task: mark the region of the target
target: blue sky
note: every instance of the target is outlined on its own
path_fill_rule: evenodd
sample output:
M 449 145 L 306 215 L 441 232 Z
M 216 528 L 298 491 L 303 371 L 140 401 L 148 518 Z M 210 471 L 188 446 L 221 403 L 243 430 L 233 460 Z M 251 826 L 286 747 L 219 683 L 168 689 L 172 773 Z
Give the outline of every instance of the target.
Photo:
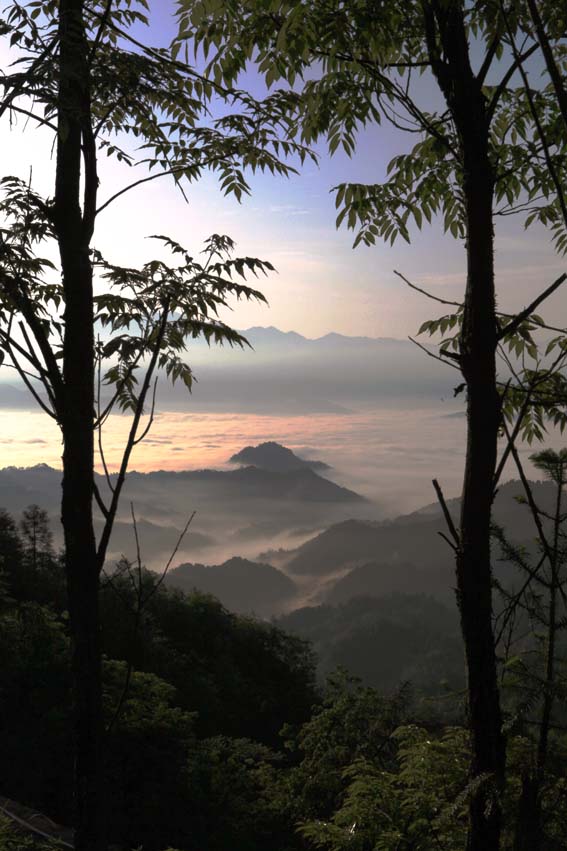
M 402 337 L 414 333 L 419 324 L 436 312 L 436 306 L 404 288 L 392 271 L 397 268 L 413 281 L 448 299 L 460 299 L 464 284 L 464 244 L 444 235 L 439 223 L 412 235 L 412 244 L 396 243 L 394 247 L 382 245 L 352 249 L 353 234 L 344 228 L 336 231 L 334 199 L 330 189 L 342 181 L 378 182 L 385 177 L 386 165 L 395 154 L 408 149 L 415 139 L 387 125 L 362 132 L 352 160 L 340 153 L 331 158 L 321 144 L 319 168 L 308 163 L 299 176 L 287 180 L 260 175 L 252 179 L 253 195 L 240 205 L 219 195 L 210 179 L 192 190 L 190 208 L 180 215 L 194 234 L 197 220 L 232 234 L 243 251 L 273 260 L 280 274 L 265 287 L 271 306 L 269 312 L 264 308 L 238 309 L 239 325 L 271 324 L 315 337 L 333 330 L 349 334 Z M 566 264 L 556 257 L 542 228 L 525 231 L 519 219 L 496 220 L 496 260 L 501 309 L 519 309 L 563 270 Z M 153 0 L 151 35 L 158 41 L 166 41 L 175 34 L 174 0 Z M 556 322 L 567 321 L 567 300 L 560 293 L 550 305 Z M 258 80 L 253 70 L 239 84 L 259 91 Z M 437 96 L 426 80 L 421 81 L 422 92 L 432 105 Z
M 352 248 L 353 234 L 344 228 L 336 231 L 333 186 L 342 181 L 378 182 L 384 178 L 386 166 L 393 155 L 407 149 L 415 138 L 401 133 L 388 125 L 361 133 L 355 155 L 350 159 L 341 152 L 330 159 L 324 147 L 319 145 L 320 165 L 306 164 L 300 174 L 287 180 L 259 174 L 251 179 L 252 196 L 239 205 L 234 198 L 222 196 L 212 175 L 189 188 L 189 205 L 165 178 L 131 193 L 100 216 L 94 243 L 112 261 L 136 264 L 149 259 L 157 249 L 143 238 L 152 233 L 166 233 L 196 252 L 210 232 L 227 233 L 237 241 L 239 253 L 270 259 L 279 271 L 262 285 L 271 307 L 240 305 L 228 319 L 238 328 L 268 324 L 314 337 L 333 331 L 355 335 L 403 337 L 414 333 L 422 321 L 438 313 L 437 306 L 406 288 L 392 272 L 396 268 L 414 282 L 447 299 L 460 299 L 464 284 L 464 244 L 444 235 L 438 223 L 412 235 L 412 244 Z M 534 229 L 525 233 L 519 220 L 497 220 L 497 267 L 500 308 L 514 310 L 522 307 L 563 269 L 565 264 L 553 254 L 545 232 Z M 32 166 L 36 186 L 47 195 L 52 194 L 53 163 L 50 157 L 50 141 L 44 132 L 19 123 L 14 129 L 2 128 L 4 154 L 13 171 L 27 177 Z M 136 35 L 156 45 L 167 44 L 175 33 L 174 0 L 153 0 L 150 32 L 141 27 Z M 103 200 L 131 179 L 120 165 L 102 158 L 100 196 Z M 555 323 L 567 322 L 567 299 L 560 293 L 551 305 Z M 258 89 L 258 79 L 252 70 L 240 84 Z M 6 63 L 9 53 L 5 45 L 0 58 Z

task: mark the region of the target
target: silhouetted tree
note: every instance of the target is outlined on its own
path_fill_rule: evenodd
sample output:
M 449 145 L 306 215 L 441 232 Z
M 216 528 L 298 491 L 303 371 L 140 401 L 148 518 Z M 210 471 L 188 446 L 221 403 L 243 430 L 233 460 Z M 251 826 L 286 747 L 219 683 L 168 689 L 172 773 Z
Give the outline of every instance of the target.
M 32 503 L 23 513 L 20 522 L 20 533 L 24 549 L 24 553 L 34 571 L 45 567 L 48 559 L 52 558 L 52 535 L 47 511 Z
M 534 553 L 509 541 L 505 531 L 497 527 L 494 531 L 504 558 L 518 569 L 519 587 L 498 586 L 505 603 L 498 617 L 498 633 L 504 658 L 503 687 L 513 695 L 511 728 L 523 736 L 530 746 L 522 767 L 521 787 L 514 836 L 514 851 L 537 851 L 545 846 L 545 820 L 543 816 L 543 800 L 548 777 L 551 753 L 561 748 L 557 738 L 565 708 L 564 696 L 566 683 L 564 634 L 567 627 L 565 596 L 567 552 L 567 541 L 564 527 L 567 516 L 564 506 L 564 490 L 567 483 L 567 450 L 555 451 L 547 449 L 530 456 L 534 464 L 554 486 L 553 510 L 547 510 L 536 503 L 533 487 L 527 479 L 517 451 L 514 455 L 525 493 L 522 499 L 531 514 L 537 536 Z
M 187 339 L 203 334 L 208 340 L 243 345 L 245 339 L 215 318 L 228 296 L 262 299 L 261 293 L 237 282 L 248 272 L 255 274 L 271 270 L 270 264 L 248 258 L 232 259 L 232 241 L 216 234 L 207 243 L 206 261 L 199 263 L 175 242 L 165 242 L 181 262 L 173 268 L 156 259 L 139 270 L 112 266 L 91 248 L 97 218 L 111 203 L 142 183 L 169 174 L 179 187 L 209 168 L 219 173 L 223 189 L 239 197 L 248 190 L 243 167 L 288 173 L 277 157 L 278 134 L 286 112 L 259 110 L 251 97 L 230 93 L 241 111 L 212 123 L 206 118 L 208 98 L 229 93 L 204 81 L 192 67 L 179 61 L 171 51 L 153 49 L 135 40 L 130 27 L 146 21 L 146 0 L 96 0 L 88 5 L 84 0 L 45 0 L 28 5 L 10 3 L 3 12 L 1 25 L 18 61 L 4 74 L 0 116 L 26 115 L 32 122 L 52 132 L 55 155 L 53 198 L 42 198 L 30 183 L 8 176 L 0 180 L 3 224 L 0 258 L 0 345 L 8 365 L 15 368 L 42 410 L 60 425 L 63 441 L 63 473 L 61 515 L 65 544 L 65 566 L 73 647 L 74 694 L 76 722 L 77 851 L 102 851 L 105 847 L 100 624 L 98 606 L 99 579 L 132 449 L 145 436 L 153 418 L 152 394 L 158 369 L 191 387 L 191 370 L 182 358 Z M 115 406 L 132 412 L 131 427 L 116 480 L 107 505 L 94 484 L 95 435 Z M 145 175 L 99 200 L 98 157 L 102 151 L 128 166 L 141 165 Z M 104 529 L 97 543 L 92 520 L 95 498 L 104 519 Z M 106 278 L 106 291 L 95 297 L 93 283 L 95 265 Z M 40 254 L 51 241 L 59 254 L 59 269 Z M 128 150 L 128 135 L 135 141 L 139 157 Z M 141 423 L 146 403 L 150 422 Z M 95 339 L 104 326 L 104 342 Z M 111 399 L 101 398 L 104 386 Z
M 494 264 L 494 215 L 526 211 L 528 223 L 536 218 L 549 225 L 559 250 L 567 246 L 567 216 L 562 187 L 567 169 L 564 133 L 559 130 L 559 95 L 550 87 L 516 86 L 517 75 L 525 75 L 526 61 L 541 49 L 528 10 L 522 2 L 509 9 L 499 0 L 478 4 L 429 0 L 405 3 L 364 0 L 303 3 L 298 0 L 285 0 L 276 7 L 256 0 L 232 2 L 177 0 L 181 12 L 180 41 L 190 38 L 206 53 L 213 51 L 209 72 L 229 86 L 253 60 L 269 85 L 285 79 L 293 88 L 283 94 L 294 107 L 297 135 L 308 143 L 326 136 L 331 153 L 342 147 L 349 156 L 356 150 L 356 132 L 363 126 L 385 120 L 420 137 L 410 153 L 393 157 L 384 184 L 341 184 L 335 188 L 339 222 L 359 231 L 354 244 L 410 238 L 410 221 L 419 228 L 437 214 L 443 216 L 445 230 L 465 242 L 467 279 L 463 301 L 453 314 L 421 329 L 443 333 L 455 327 L 458 336 L 443 343 L 438 357 L 460 371 L 467 396 L 467 446 L 459 529 L 449 520 L 450 543 L 455 552 L 458 600 L 466 655 L 472 752 L 469 851 L 496 851 L 500 846 L 501 818 L 500 805 L 505 780 L 505 747 L 492 620 L 491 513 L 496 483 L 503 467 L 498 464 L 497 441 L 502 422 L 502 389 L 497 376 L 497 350 L 503 343 L 520 353 L 535 354 L 530 332 L 541 320 L 528 321 L 539 304 L 565 281 L 565 274 L 549 286 L 527 309 L 514 317 L 497 313 Z M 545 3 L 545 25 L 548 41 L 561 57 L 564 13 Z M 427 73 L 444 105 L 436 111 L 413 83 L 416 74 Z M 506 403 L 520 409 L 521 426 L 532 401 L 531 393 L 509 394 Z

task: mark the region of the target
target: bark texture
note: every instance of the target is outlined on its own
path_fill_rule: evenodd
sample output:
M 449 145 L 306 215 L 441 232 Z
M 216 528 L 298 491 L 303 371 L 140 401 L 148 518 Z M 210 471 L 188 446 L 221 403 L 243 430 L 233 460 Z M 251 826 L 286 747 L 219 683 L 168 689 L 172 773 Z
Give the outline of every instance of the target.
M 73 649 L 73 672 L 76 749 L 76 829 L 75 846 L 78 851 L 102 851 L 106 848 L 105 835 L 103 764 L 103 728 L 101 686 L 101 654 L 98 603 L 98 570 L 96 544 L 93 526 L 94 444 L 93 423 L 94 401 L 94 343 L 92 270 L 89 247 L 93 226 L 92 212 L 96 195 L 96 160 L 93 156 L 90 105 L 90 75 L 83 19 L 83 0 L 61 0 L 59 29 L 60 45 L 59 112 L 54 218 L 61 259 L 65 300 L 62 398 L 59 405 L 63 444 L 62 521 L 65 543 L 65 559 Z
M 501 409 L 496 377 L 497 326 L 495 310 L 493 210 L 494 176 L 489 154 L 490 119 L 481 84 L 471 68 L 462 3 L 441 3 L 434 0 L 426 13 L 429 50 L 433 69 L 450 110 L 458 134 L 467 245 L 467 280 L 460 347 L 461 367 L 467 390 L 467 445 L 460 520 L 460 539 L 456 559 L 458 601 L 466 655 L 469 722 L 472 739 L 472 789 L 467 851 L 499 851 L 501 830 L 501 796 L 504 784 L 505 745 L 499 696 L 492 616 L 492 584 L 490 530 Z

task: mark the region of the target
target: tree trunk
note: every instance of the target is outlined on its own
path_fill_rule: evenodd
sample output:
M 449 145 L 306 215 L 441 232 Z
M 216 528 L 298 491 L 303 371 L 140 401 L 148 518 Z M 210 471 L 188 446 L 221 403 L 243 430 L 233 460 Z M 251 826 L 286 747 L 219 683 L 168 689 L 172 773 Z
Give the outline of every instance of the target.
M 518 809 L 514 834 L 514 851 L 540 851 L 542 843 L 541 816 L 540 782 L 532 773 L 526 773 L 522 779 L 522 789 L 518 804 Z
M 81 163 L 86 154 L 88 131 L 90 127 L 90 81 L 87 46 L 82 15 L 83 0 L 60 0 L 60 43 L 59 122 L 54 218 L 60 253 L 65 297 L 63 360 L 63 385 L 60 421 L 63 437 L 62 521 L 65 541 L 65 560 L 73 651 L 73 669 L 75 733 L 76 850 L 81 851 L 102 851 L 105 847 L 105 819 L 103 771 L 103 727 L 101 685 L 101 658 L 98 601 L 98 568 L 92 509 L 94 453 L 93 413 L 94 409 L 94 342 L 92 269 L 89 252 L 92 223 L 87 214 L 93 192 L 92 175 L 85 169 L 84 204 L 81 208 Z
M 467 234 L 467 285 L 461 343 L 462 370 L 467 386 L 467 447 L 460 520 L 460 544 L 457 554 L 457 590 L 467 664 L 468 706 L 473 752 L 472 777 L 480 785 L 471 797 L 468 851 L 497 851 L 500 843 L 501 817 L 501 794 L 504 783 L 505 752 L 499 696 L 492 616 L 492 583 L 490 530 L 497 451 L 497 438 L 500 421 L 500 401 L 496 383 L 496 329 L 494 288 L 492 216 L 493 184 L 487 152 L 477 148 L 473 143 L 465 158 L 464 184 Z
M 553 545 L 551 549 L 545 547 L 550 566 L 549 596 L 545 664 L 545 680 L 543 684 L 542 708 L 535 766 L 524 773 L 514 836 L 514 851 L 540 851 L 544 842 L 542 816 L 542 787 L 545 779 L 548 757 L 550 730 L 555 699 L 556 679 L 556 647 L 558 627 L 557 616 L 557 598 L 562 586 L 560 567 L 563 559 L 560 542 L 562 521 L 562 502 L 564 482 L 564 470 L 562 462 L 553 475 L 553 466 L 547 467 L 557 488 L 553 525 Z M 545 465 L 538 464 L 538 469 L 545 469 Z
M 504 788 L 505 746 L 499 697 L 492 613 L 491 520 L 501 407 L 496 378 L 497 332 L 494 277 L 493 224 L 494 176 L 490 158 L 490 119 L 482 86 L 472 70 L 462 2 L 445 3 L 433 0 L 424 9 L 429 54 L 433 70 L 451 113 L 457 131 L 462 171 L 462 189 L 467 247 L 467 279 L 460 347 L 461 367 L 467 390 L 467 448 L 461 507 L 459 544 L 456 557 L 457 593 L 467 665 L 468 707 L 472 746 L 470 823 L 467 851 L 499 851 L 501 829 L 501 796 Z

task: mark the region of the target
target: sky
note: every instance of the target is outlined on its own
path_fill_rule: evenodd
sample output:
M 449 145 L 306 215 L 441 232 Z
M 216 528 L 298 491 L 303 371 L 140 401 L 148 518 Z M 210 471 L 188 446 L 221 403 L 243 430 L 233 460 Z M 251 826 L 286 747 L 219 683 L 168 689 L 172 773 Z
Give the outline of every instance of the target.
M 421 323 L 444 309 L 407 288 L 394 273 L 395 269 L 436 296 L 451 300 L 461 300 L 465 278 L 465 245 L 444 234 L 438 222 L 420 232 L 412 232 L 411 245 L 398 241 L 394 246 L 352 247 L 353 233 L 335 226 L 336 212 L 331 188 L 342 181 L 377 182 L 385 178 L 387 164 L 395 154 L 408 150 L 413 139 L 392 127 L 370 128 L 360 134 L 355 154 L 350 159 L 342 152 L 330 158 L 323 144 L 318 147 L 319 166 L 309 163 L 290 179 L 261 175 L 250 177 L 252 195 L 240 204 L 232 197 L 224 197 L 212 175 L 188 187 L 188 204 L 165 177 L 126 195 L 99 216 L 94 244 L 110 262 L 138 266 L 161 251 L 145 237 L 155 232 L 167 234 L 195 253 L 201 249 L 204 239 L 213 232 L 229 234 L 237 243 L 237 252 L 271 261 L 278 271 L 260 283 L 270 307 L 240 304 L 226 318 L 234 327 L 269 326 L 315 338 L 334 332 L 348 335 L 405 339 L 414 334 Z M 496 221 L 496 268 L 500 310 L 519 310 L 564 270 L 566 264 L 555 256 L 545 232 L 534 227 L 525 233 L 521 221 L 510 218 Z M 53 152 L 50 134 L 19 119 L 10 128 L 5 121 L 0 128 L 4 170 L 28 179 L 31 168 L 34 186 L 48 197 L 53 194 Z M 57 435 L 46 430 L 38 439 L 36 422 L 3 419 L 0 464 L 45 461 L 56 464 L 60 451 Z M 176 446 L 187 447 L 174 456 L 159 451 L 160 424 L 156 425 L 158 443 L 146 446 L 136 460 L 139 467 L 196 465 L 195 447 L 202 447 L 204 461 L 219 462 L 225 457 L 225 446 L 207 455 L 204 437 L 189 447 L 192 431 L 187 426 L 187 441 L 180 443 L 185 421 L 178 417 L 163 426 L 167 429 L 175 421 Z M 289 420 L 258 420 L 258 410 L 251 410 L 247 431 L 241 418 L 238 434 L 280 440 L 286 433 L 295 446 L 307 443 L 315 445 L 323 420 L 303 418 L 299 434 Z M 151 31 L 135 33 L 157 46 L 167 44 L 174 34 L 173 0 L 152 0 Z M 132 173 L 115 161 L 103 158 L 100 165 L 100 202 L 132 180 Z M 546 308 L 556 324 L 567 324 L 567 291 L 554 296 Z M 6 67 L 12 57 L 5 39 L 0 44 L 0 67 Z M 252 70 L 240 84 L 259 89 L 259 80 Z M 111 426 L 111 440 L 122 431 L 119 419 Z M 391 441 L 384 436 L 384 447 L 394 442 L 399 427 L 392 425 Z M 450 482 L 459 481 L 460 461 L 456 461 Z M 352 426 L 362 442 L 371 431 Z M 348 430 L 341 419 L 336 434 L 344 435 Z M 407 459 L 407 476 L 415 467 L 413 457 Z M 423 97 L 435 99 L 424 81 Z M 424 441 L 435 441 L 435 428 Z M 429 472 L 422 480 L 429 489 Z M 411 443 L 417 445 L 420 427 Z M 366 450 L 360 442 L 361 458 Z M 438 426 L 440 444 L 443 430 Z
M 399 240 L 394 246 L 352 247 L 354 232 L 335 228 L 336 213 L 331 188 L 341 181 L 376 183 L 386 178 L 386 166 L 393 156 L 408 150 L 416 139 L 387 124 L 362 131 L 352 159 L 340 152 L 330 157 L 324 144 L 318 145 L 319 166 L 308 163 L 299 176 L 287 180 L 260 176 L 252 180 L 253 196 L 240 206 L 232 199 L 224 199 L 205 185 L 194 188 L 191 204 L 201 222 L 223 221 L 241 247 L 272 260 L 280 275 L 265 288 L 271 304 L 268 324 L 265 309 L 243 309 L 244 325 L 270 324 L 314 337 L 333 331 L 356 335 L 406 337 L 436 310 L 434 305 L 406 288 L 394 274 L 394 268 L 433 293 L 450 300 L 461 300 L 465 279 L 465 244 L 444 234 L 439 222 L 421 232 L 413 229 L 411 246 Z M 566 264 L 556 257 L 543 228 L 526 230 L 518 218 L 496 220 L 496 267 L 501 309 L 519 310 L 564 270 Z M 155 0 L 151 4 L 152 33 L 165 40 L 175 35 L 174 0 Z M 567 320 L 567 296 L 558 295 L 550 305 L 555 321 L 560 316 Z M 431 108 L 439 99 L 430 82 L 419 81 L 420 95 Z M 252 69 L 239 84 L 261 91 L 257 75 Z
M 133 191 L 100 215 L 94 242 L 107 258 L 119 263 L 141 263 L 153 256 L 157 248 L 144 238 L 151 233 L 166 233 L 196 252 L 210 233 L 224 232 L 236 239 L 238 252 L 272 261 L 278 272 L 261 284 L 271 306 L 240 305 L 228 319 L 238 328 L 267 324 L 315 338 L 332 331 L 353 335 L 403 338 L 415 333 L 421 322 L 439 312 L 436 305 L 408 289 L 394 274 L 394 268 L 419 285 L 444 298 L 459 300 L 464 289 L 464 244 L 444 234 L 439 223 L 412 234 L 412 243 L 352 248 L 353 233 L 345 228 L 336 229 L 333 186 L 342 181 L 378 182 L 384 178 L 387 164 L 393 155 L 407 149 L 412 138 L 387 125 L 361 132 L 355 155 L 350 159 L 342 152 L 330 158 L 323 144 L 318 146 L 320 164 L 307 163 L 300 174 L 287 179 L 265 175 L 251 176 L 252 195 L 240 204 L 232 197 L 223 196 L 213 175 L 188 188 L 188 205 L 166 177 Z M 546 234 L 535 228 L 525 232 L 520 221 L 510 218 L 496 221 L 496 258 L 500 308 L 514 310 L 525 305 L 565 267 L 554 254 Z M 34 183 L 47 194 L 52 194 L 53 165 L 49 135 L 20 121 L 10 131 L 5 123 L 1 129 L 4 158 L 13 172 L 27 177 L 32 166 Z M 167 43 L 174 34 L 173 0 L 153 0 L 150 33 L 140 29 L 137 35 L 157 45 Z M 101 165 L 101 201 L 130 181 L 130 173 L 117 163 L 104 159 Z M 559 294 L 550 305 L 556 324 L 562 317 L 567 323 L 567 296 Z M 241 85 L 259 89 L 258 77 L 251 71 Z M 3 65 L 8 57 L 5 42 L 0 52 Z M 424 98 L 433 98 L 425 83 Z

